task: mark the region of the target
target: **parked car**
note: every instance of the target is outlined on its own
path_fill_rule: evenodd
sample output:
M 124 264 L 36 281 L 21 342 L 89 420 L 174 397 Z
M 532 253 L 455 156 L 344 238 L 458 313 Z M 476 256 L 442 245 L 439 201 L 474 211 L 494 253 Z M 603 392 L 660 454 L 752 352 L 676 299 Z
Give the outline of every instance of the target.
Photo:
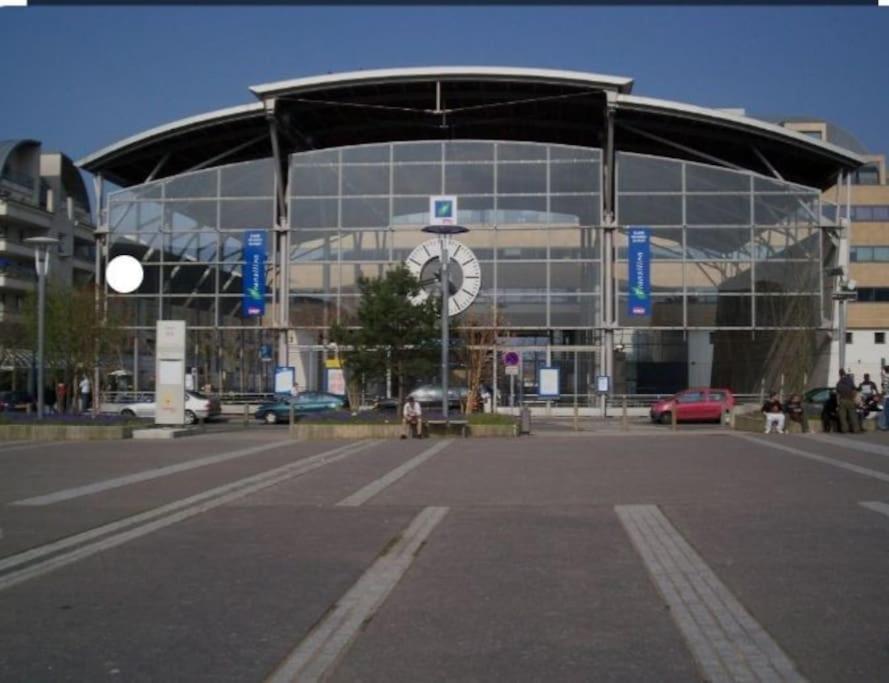
M 671 423 L 674 410 L 678 422 L 703 421 L 714 421 L 721 422 L 725 413 L 733 407 L 735 402 L 731 390 L 723 388 L 691 388 L 680 392 L 669 398 L 658 401 L 650 407 L 650 416 L 652 421 L 664 424 Z
M 415 400 L 423 406 L 440 406 L 442 402 L 442 386 L 437 384 L 423 384 L 413 389 L 405 398 L 413 396 Z M 468 388 L 464 386 L 448 386 L 448 398 L 449 406 L 453 407 L 460 406 L 461 402 L 465 401 L 468 395 Z
M 301 393 L 295 398 L 288 396 L 282 396 L 271 402 L 265 403 L 259 406 L 255 413 L 255 418 L 262 420 L 269 424 L 289 421 L 290 407 L 293 403 L 295 414 L 301 416 L 307 414 L 331 410 L 340 410 L 348 407 L 348 402 L 345 396 L 321 392 L 307 391 Z
M 156 414 L 156 405 L 153 392 L 142 393 L 134 392 L 122 392 L 111 395 L 111 400 L 101 403 L 100 412 L 118 414 L 129 417 L 135 417 L 154 418 Z M 194 424 L 200 419 L 205 420 L 221 415 L 221 405 L 218 397 L 211 397 L 192 391 L 185 391 L 185 424 Z
M 828 400 L 830 393 L 835 390 L 831 387 L 818 387 L 806 391 L 803 395 L 803 403 L 806 414 L 810 417 L 820 418 L 824 403 Z
M 0 394 L 0 411 L 25 411 L 35 403 L 33 399 L 26 391 L 2 391 Z

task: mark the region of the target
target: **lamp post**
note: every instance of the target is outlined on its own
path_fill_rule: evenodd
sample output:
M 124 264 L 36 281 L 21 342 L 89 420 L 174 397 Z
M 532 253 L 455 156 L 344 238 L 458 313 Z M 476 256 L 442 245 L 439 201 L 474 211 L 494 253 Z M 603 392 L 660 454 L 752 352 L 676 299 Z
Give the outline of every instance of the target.
M 449 431 L 448 357 L 449 333 L 449 295 L 450 283 L 448 271 L 450 236 L 469 232 L 467 228 L 457 225 L 430 225 L 423 228 L 422 232 L 438 235 L 440 246 L 440 265 L 441 311 L 441 362 L 442 384 L 442 410 L 445 421 L 445 434 Z
M 45 285 L 49 262 L 49 247 L 58 244 L 58 238 L 45 236 L 28 238 L 23 241 L 35 248 L 35 266 L 38 278 L 38 331 L 37 372 L 37 390 L 38 420 L 43 420 L 44 414 L 44 357 L 45 317 Z

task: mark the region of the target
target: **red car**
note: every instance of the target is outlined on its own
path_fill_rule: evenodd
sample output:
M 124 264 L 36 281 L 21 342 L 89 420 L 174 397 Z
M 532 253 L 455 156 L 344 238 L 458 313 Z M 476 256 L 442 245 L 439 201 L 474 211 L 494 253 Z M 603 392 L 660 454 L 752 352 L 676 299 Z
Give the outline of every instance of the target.
M 661 400 L 653 404 L 650 409 L 651 421 L 666 424 L 671 423 L 674 410 L 678 422 L 703 421 L 712 421 L 721 422 L 725 413 L 733 407 L 735 402 L 731 390 L 722 388 L 691 388 L 680 392 L 670 398 Z

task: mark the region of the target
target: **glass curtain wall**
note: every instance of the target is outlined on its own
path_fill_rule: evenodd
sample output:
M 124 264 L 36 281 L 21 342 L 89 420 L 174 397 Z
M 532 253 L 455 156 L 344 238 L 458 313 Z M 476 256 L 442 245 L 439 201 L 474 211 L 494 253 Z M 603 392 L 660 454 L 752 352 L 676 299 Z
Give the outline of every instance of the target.
M 820 194 L 817 190 L 750 174 L 705 165 L 624 153 L 618 154 L 617 200 L 619 229 L 616 271 L 618 320 L 625 340 L 624 379 L 629 391 L 671 390 L 692 384 L 720 384 L 749 392 L 771 377 L 770 366 L 782 366 L 822 322 L 824 254 L 822 240 Z M 651 230 L 651 316 L 630 316 L 627 298 L 627 234 L 630 227 L 644 227 Z M 632 333 L 630 328 L 644 328 L 644 333 Z
M 275 336 L 266 326 L 272 322 L 273 263 L 271 251 L 267 260 L 266 317 L 244 319 L 241 315 L 244 230 L 268 230 L 268 245 L 274 244 L 270 228 L 274 224 L 275 180 L 272 160 L 261 160 L 193 172 L 113 193 L 108 196 L 108 258 L 125 253 L 141 260 L 146 277 L 138 291 L 127 296 L 108 291 L 108 314 L 131 331 L 131 344 L 121 358 L 121 364 L 135 372 L 137 389 L 153 389 L 155 324 L 158 319 L 184 319 L 187 323 L 187 365 L 196 369 L 197 386 L 212 384 L 214 388 L 259 393 L 270 388 L 271 357 L 266 348 L 274 348 Z
M 482 282 L 479 295 L 456 325 L 469 316 L 498 330 L 507 343 L 554 349 L 535 351 L 535 365 L 559 360 L 560 346 L 578 369 L 564 374 L 585 395 L 594 373 L 590 354 L 598 342 L 601 304 L 601 151 L 596 149 L 518 142 L 432 141 L 382 144 L 305 152 L 290 157 L 288 198 L 290 239 L 290 325 L 321 348 L 330 323 L 354 321 L 359 276 L 380 276 L 426 239 L 430 195 L 458 195 L 460 223 L 471 230 L 459 238 L 480 260 Z M 682 161 L 622 153 L 618 154 L 615 273 L 618 314 L 616 391 L 672 391 L 696 380 L 746 390 L 761 383 L 768 367 L 800 346 L 831 311 L 823 270 L 834 253 L 820 226 L 820 193 L 815 190 L 747 173 Z M 141 260 L 147 278 L 136 294 L 108 296 L 109 313 L 133 335 L 120 360 L 125 368 L 139 367 L 140 388 L 152 388 L 155 321 L 176 318 L 188 321 L 189 366 L 198 367 L 198 382 L 238 391 L 265 391 L 270 385 L 273 313 L 278 279 L 272 231 L 276 193 L 273 160 L 267 159 L 187 173 L 108 195 L 108 258 L 127 253 Z M 640 225 L 651 229 L 652 315 L 630 317 L 627 302 L 627 231 Z M 241 317 L 244 233 L 255 229 L 268 231 L 266 316 Z M 526 377 L 523 392 L 534 394 L 536 377 Z M 572 353 L 581 346 L 591 350 L 575 362 Z
M 458 195 L 458 222 L 471 230 L 458 239 L 473 251 L 481 265 L 481 291 L 473 304 L 455 324 L 470 316 L 485 325 L 513 330 L 520 334 L 544 334 L 551 328 L 594 329 L 598 321 L 600 276 L 600 150 L 540 144 L 438 141 L 364 146 L 298 154 L 291 158 L 290 180 L 291 272 L 291 323 L 296 327 L 322 330 L 334 321 L 352 323 L 358 300 L 357 282 L 360 276 L 378 276 L 394 264 L 403 262 L 414 248 L 431 237 L 420 230 L 428 224 L 430 195 Z

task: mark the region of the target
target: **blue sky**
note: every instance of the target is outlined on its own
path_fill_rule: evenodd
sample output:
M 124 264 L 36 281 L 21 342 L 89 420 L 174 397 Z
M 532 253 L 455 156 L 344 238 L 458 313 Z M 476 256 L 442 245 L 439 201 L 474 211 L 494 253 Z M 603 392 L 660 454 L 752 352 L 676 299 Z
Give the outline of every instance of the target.
M 253 101 L 248 85 L 302 76 L 367 68 L 431 65 L 497 65 L 573 69 L 635 78 L 634 93 L 707 106 L 742 107 L 753 114 L 801 114 L 827 118 L 850 130 L 872 151 L 889 154 L 889 8 L 863 7 L 675 7 L 359 7 L 227 8 L 102 7 L 0 9 L 3 99 L 0 109 L 0 139 L 34 137 L 76 159 L 124 137 L 183 116 Z

